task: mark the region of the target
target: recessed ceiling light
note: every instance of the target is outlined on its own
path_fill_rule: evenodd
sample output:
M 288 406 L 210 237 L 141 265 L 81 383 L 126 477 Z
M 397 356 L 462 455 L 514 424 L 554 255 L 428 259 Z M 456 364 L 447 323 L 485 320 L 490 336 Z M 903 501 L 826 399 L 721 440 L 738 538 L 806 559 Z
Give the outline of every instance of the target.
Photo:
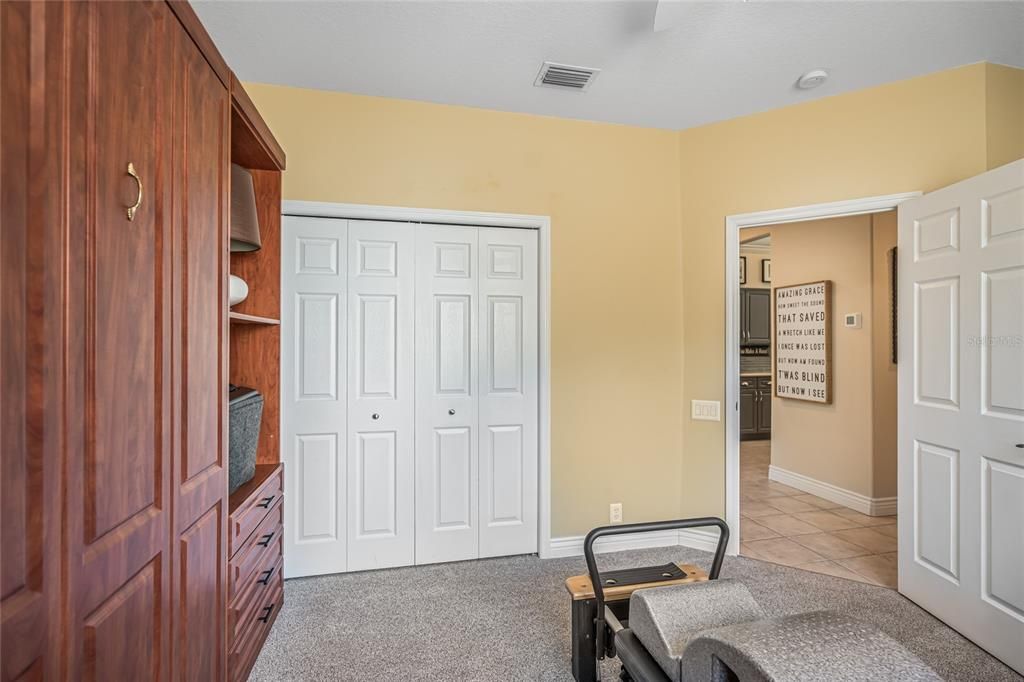
M 802 75 L 798 80 L 796 84 L 798 88 L 806 90 L 816 88 L 825 82 L 828 77 L 828 72 L 822 69 L 814 69 Z

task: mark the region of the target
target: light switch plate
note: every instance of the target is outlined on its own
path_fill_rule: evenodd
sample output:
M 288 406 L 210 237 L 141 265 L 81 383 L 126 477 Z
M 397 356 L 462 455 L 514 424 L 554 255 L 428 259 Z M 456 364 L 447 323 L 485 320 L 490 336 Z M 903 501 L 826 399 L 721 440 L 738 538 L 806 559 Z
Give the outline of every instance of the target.
M 721 421 L 720 408 L 720 401 L 692 400 L 691 416 L 693 420 L 716 421 Z

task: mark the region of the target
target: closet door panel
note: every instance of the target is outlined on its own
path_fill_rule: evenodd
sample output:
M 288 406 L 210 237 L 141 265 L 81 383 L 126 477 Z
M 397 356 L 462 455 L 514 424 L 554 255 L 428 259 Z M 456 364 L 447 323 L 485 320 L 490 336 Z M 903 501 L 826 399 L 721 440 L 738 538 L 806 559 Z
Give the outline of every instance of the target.
M 348 571 L 412 564 L 414 557 L 413 483 L 414 479 L 414 406 L 413 383 L 414 361 L 414 227 L 410 224 L 351 220 L 348 231 L 348 352 L 347 555 Z
M 480 229 L 479 267 L 480 271 L 479 315 L 480 319 L 479 433 L 479 463 L 480 557 L 537 552 L 538 392 L 538 258 L 536 230 Z
M 476 558 L 478 551 L 478 494 L 477 375 L 478 371 L 477 270 L 478 230 L 474 228 L 447 227 L 421 225 L 416 228 L 416 559 L 418 564 Z
M 169 31 L 173 18 L 163 2 L 113 3 L 69 3 L 70 49 L 69 190 L 68 339 L 66 543 L 70 625 L 67 655 L 72 678 L 132 679 L 139 670 L 152 679 L 167 679 L 169 664 L 171 421 L 171 245 L 168 184 L 170 179 Z M 141 191 L 142 201 L 130 220 L 126 208 L 135 204 Z M 129 177 L 129 162 L 140 180 Z
M 226 292 L 228 237 L 228 173 L 230 100 L 227 90 L 179 24 L 170 22 L 168 51 L 174 55 L 172 178 L 173 243 L 172 247 L 174 344 L 172 380 L 177 417 L 173 438 L 172 494 L 174 502 L 173 583 L 173 676 L 182 680 L 217 680 L 226 677 L 225 620 L 226 616 L 227 508 L 226 440 L 227 346 Z
M 347 360 L 347 221 L 327 218 L 284 216 L 282 223 L 282 458 L 289 473 L 286 477 L 284 575 L 294 577 L 347 571 L 347 412 L 346 408 Z

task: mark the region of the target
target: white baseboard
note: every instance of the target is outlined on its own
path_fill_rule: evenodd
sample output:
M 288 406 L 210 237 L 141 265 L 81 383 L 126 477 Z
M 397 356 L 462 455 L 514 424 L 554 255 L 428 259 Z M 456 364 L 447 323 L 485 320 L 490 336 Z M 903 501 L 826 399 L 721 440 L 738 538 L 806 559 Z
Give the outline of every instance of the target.
M 659 531 L 637 534 L 606 537 L 598 541 L 595 546 L 595 553 L 614 552 L 628 550 L 672 546 L 684 546 L 706 551 L 714 551 L 718 537 L 718 532 L 695 529 L 676 531 Z M 552 538 L 544 558 L 559 558 L 583 555 L 584 536 L 570 536 L 559 538 Z
M 685 529 L 679 531 L 679 545 L 710 552 L 714 552 L 717 546 L 719 535 L 718 531 L 712 531 L 700 529 Z
M 897 514 L 897 497 L 872 498 L 804 475 L 783 469 L 774 465 L 770 465 L 768 476 L 770 480 L 795 488 L 807 493 L 812 494 L 870 516 L 885 516 Z

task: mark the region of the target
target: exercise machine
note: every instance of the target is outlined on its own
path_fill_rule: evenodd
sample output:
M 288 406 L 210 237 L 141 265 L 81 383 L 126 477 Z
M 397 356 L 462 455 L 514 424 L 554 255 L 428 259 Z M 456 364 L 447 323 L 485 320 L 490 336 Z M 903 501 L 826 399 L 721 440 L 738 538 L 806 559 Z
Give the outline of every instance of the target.
M 770 618 L 740 581 L 719 579 L 729 534 L 728 526 L 719 517 L 701 518 L 600 527 L 589 532 L 583 544 L 588 574 L 568 578 L 565 585 L 571 596 L 572 671 L 577 682 L 600 681 L 600 661 L 615 656 L 621 664 L 620 679 L 627 682 L 801 682 L 805 680 L 853 681 L 894 679 L 936 682 L 942 679 L 903 646 L 873 626 L 832 611 L 818 611 Z M 676 563 L 600 572 L 594 553 L 594 543 L 606 536 L 717 526 L 719 538 L 708 573 L 690 564 Z

